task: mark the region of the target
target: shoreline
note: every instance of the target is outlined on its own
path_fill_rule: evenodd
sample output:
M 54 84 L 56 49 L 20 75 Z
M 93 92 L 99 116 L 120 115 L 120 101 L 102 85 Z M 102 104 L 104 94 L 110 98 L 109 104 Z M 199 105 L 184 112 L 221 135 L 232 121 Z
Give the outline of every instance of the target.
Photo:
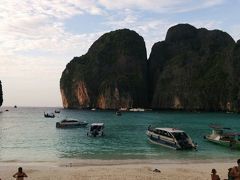
M 51 180 L 77 180 L 81 179 L 98 180 L 102 179 L 113 180 L 140 180 L 149 179 L 153 180 L 162 179 L 166 179 L 191 180 L 195 179 L 197 180 L 206 179 L 210 179 L 211 169 L 215 168 L 222 179 L 227 179 L 227 174 L 228 168 L 236 165 L 236 161 L 228 162 L 188 162 L 190 161 L 176 163 L 172 162 L 148 161 L 121 161 L 112 160 L 107 162 L 99 161 L 75 162 L 70 162 L 62 161 L 57 163 L 53 162 L 0 162 L 0 178 L 5 179 L 10 179 L 17 170 L 17 168 L 21 166 L 28 176 L 28 180 L 34 179 L 35 180 L 44 180 L 42 179 Z M 159 170 L 161 172 L 154 172 L 155 169 Z
M 156 164 L 163 165 L 168 164 L 166 165 L 179 164 L 205 164 L 226 163 L 230 164 L 235 162 L 237 160 L 235 159 L 220 159 L 202 160 L 196 159 L 198 160 L 188 159 L 183 160 L 161 159 L 156 160 L 152 159 L 133 159 L 119 160 L 111 159 L 113 160 L 92 159 L 60 159 L 62 160 L 50 161 L 21 161 L 17 160 L 5 161 L 0 161 L 0 166 L 5 165 L 19 164 L 28 165 L 35 165 L 37 166 L 42 165 L 46 165 L 46 166 L 50 165 L 60 167 L 68 167 L 68 166 L 72 167 L 93 166 L 112 166 L 110 165 L 116 166 L 121 165 L 139 165 L 150 164 L 154 165 Z

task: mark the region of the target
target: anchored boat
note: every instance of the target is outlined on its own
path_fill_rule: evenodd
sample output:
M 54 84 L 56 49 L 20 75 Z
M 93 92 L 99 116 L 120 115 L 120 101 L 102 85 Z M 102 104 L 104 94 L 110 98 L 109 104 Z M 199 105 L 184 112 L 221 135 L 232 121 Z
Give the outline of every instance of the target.
M 99 136 L 103 136 L 104 134 L 103 130 L 104 128 L 104 123 L 92 123 L 89 129 L 89 132 L 86 133 L 88 134 L 86 135 L 95 137 Z
M 61 110 L 57 109 L 53 112 L 58 113 L 60 113 L 60 111 Z
M 61 121 L 56 123 L 56 128 L 75 128 L 82 127 L 86 127 L 88 123 L 85 121 L 80 121 L 76 119 L 65 119 Z
M 223 127 L 219 125 L 212 125 L 208 126 L 212 129 L 212 133 L 208 135 L 204 136 L 204 138 L 213 143 L 228 147 L 235 149 L 240 149 L 240 132 L 233 132 L 231 128 L 225 127 Z
M 146 135 L 147 133 L 148 139 L 149 137 L 150 142 L 169 148 L 177 150 L 188 150 L 195 149 L 196 151 L 197 145 L 198 144 L 193 143 L 192 139 L 183 131 L 175 128 L 153 128 L 150 126 L 149 126 Z
M 47 118 L 54 118 L 55 116 L 55 114 L 51 112 L 44 112 L 44 117 Z

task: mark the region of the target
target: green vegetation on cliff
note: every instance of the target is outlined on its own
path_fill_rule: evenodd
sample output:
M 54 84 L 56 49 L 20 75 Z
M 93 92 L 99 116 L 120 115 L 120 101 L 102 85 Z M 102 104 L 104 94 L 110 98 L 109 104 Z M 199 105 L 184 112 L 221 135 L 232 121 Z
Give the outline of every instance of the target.
M 61 91 L 64 103 L 64 107 L 75 108 L 79 108 L 96 107 L 106 109 L 116 109 L 122 107 L 146 107 L 147 103 L 146 75 L 147 71 L 146 50 L 143 38 L 133 31 L 127 29 L 123 29 L 104 34 L 92 45 L 86 54 L 80 57 L 75 57 L 67 66 L 62 75 L 60 83 Z
M 116 109 L 122 107 L 130 108 L 133 107 L 144 107 L 158 109 L 174 109 L 193 110 L 216 111 L 240 111 L 240 41 L 236 42 L 226 33 L 219 30 L 214 30 L 210 31 L 203 28 L 198 29 L 188 24 L 180 24 L 170 28 L 167 33 L 165 40 L 154 44 L 148 61 L 147 61 L 145 44 L 143 38 L 133 31 L 126 29 L 119 30 L 104 34 L 92 45 L 86 54 L 80 57 L 75 57 L 66 67 L 62 74 L 60 85 L 64 108 L 81 108 L 96 107 L 104 109 Z
M 227 33 L 217 30 L 209 31 L 205 29 L 199 29 L 187 24 L 179 24 L 169 29 L 165 40 L 154 44 L 149 60 L 149 64 L 150 70 L 152 99 L 151 104 L 153 108 L 162 109 L 176 109 L 217 111 L 218 110 L 232 110 L 237 109 L 236 102 L 237 100 L 235 96 L 232 92 L 236 89 L 236 81 L 233 80 L 235 76 L 233 71 L 235 63 L 231 64 L 232 58 L 232 52 L 235 46 L 235 42 Z

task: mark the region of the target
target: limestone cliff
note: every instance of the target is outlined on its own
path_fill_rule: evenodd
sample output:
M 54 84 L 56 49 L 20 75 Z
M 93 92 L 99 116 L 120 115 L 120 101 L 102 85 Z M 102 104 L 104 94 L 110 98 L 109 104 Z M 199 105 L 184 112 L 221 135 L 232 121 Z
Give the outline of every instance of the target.
M 233 50 L 236 45 L 234 41 L 227 33 L 217 30 L 210 31 L 205 29 L 199 29 L 187 24 L 179 24 L 169 29 L 167 33 L 165 41 L 157 42 L 152 48 L 149 60 L 149 67 L 151 83 L 151 107 L 159 109 L 174 109 L 218 111 L 219 110 L 233 110 L 237 108 L 236 103 L 236 92 L 233 96 L 234 90 L 240 92 L 235 85 L 239 80 L 235 74 L 234 69 L 239 73 L 239 67 L 234 67 L 237 61 L 239 65 L 239 49 L 236 47 L 234 51 L 237 57 L 232 58 Z M 231 62 L 235 60 L 235 64 Z
M 86 54 L 80 57 L 75 57 L 66 67 L 62 74 L 60 85 L 64 108 L 86 108 L 95 107 L 103 109 L 117 109 L 121 107 L 129 108 L 132 107 L 146 107 L 147 103 L 147 64 L 145 44 L 143 38 L 133 31 L 127 29 L 123 29 L 104 34 L 92 45 Z
M 145 44 L 143 38 L 133 31 L 126 29 L 119 30 L 107 33 L 100 37 L 90 48 L 86 54 L 80 57 L 75 57 L 66 67 L 62 74 L 60 85 L 63 104 L 64 108 L 88 108 L 95 107 L 103 109 L 111 109 L 137 107 L 143 107 L 157 109 L 174 109 L 191 110 L 218 111 L 240 111 L 240 40 L 236 43 L 231 36 L 224 32 L 219 30 L 209 30 L 202 28 L 198 29 L 188 24 L 180 24 L 170 28 L 167 33 L 165 40 L 155 43 L 152 48 L 148 61 L 147 61 Z

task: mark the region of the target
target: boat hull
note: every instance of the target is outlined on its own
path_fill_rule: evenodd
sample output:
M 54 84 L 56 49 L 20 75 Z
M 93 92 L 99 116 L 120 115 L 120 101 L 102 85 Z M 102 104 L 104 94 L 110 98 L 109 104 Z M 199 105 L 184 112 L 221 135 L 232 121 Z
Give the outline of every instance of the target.
M 190 144 L 190 143 L 184 145 L 180 145 L 178 141 L 175 139 L 168 137 L 166 137 L 156 134 L 152 131 L 149 131 L 149 129 L 146 133 L 150 142 L 154 144 L 155 144 L 168 148 L 176 150 L 191 150 L 196 149 L 196 146 L 194 144 Z
M 55 118 L 55 115 L 44 115 L 45 118 Z
M 95 137 L 99 137 L 104 136 L 104 132 L 102 131 L 94 132 L 90 131 L 92 132 L 87 132 L 87 136 Z
M 150 142 L 154 144 L 159 145 L 163 147 L 170 148 L 170 149 L 179 150 L 180 148 L 174 141 L 161 137 L 150 131 L 147 131 L 146 134 L 147 135 Z
M 56 128 L 75 128 L 86 127 L 88 123 L 82 123 L 68 124 L 58 123 L 60 122 L 56 123 Z
M 211 137 L 207 136 L 205 136 L 208 141 L 213 143 L 219 145 L 231 148 L 240 150 L 240 142 L 236 142 L 235 144 L 232 143 L 231 145 L 230 141 L 225 141 L 212 139 Z
M 171 148 L 169 149 L 179 150 L 179 147 L 175 144 L 171 143 L 161 140 L 149 137 L 150 138 L 148 138 L 151 143 L 162 146 L 162 147 Z

